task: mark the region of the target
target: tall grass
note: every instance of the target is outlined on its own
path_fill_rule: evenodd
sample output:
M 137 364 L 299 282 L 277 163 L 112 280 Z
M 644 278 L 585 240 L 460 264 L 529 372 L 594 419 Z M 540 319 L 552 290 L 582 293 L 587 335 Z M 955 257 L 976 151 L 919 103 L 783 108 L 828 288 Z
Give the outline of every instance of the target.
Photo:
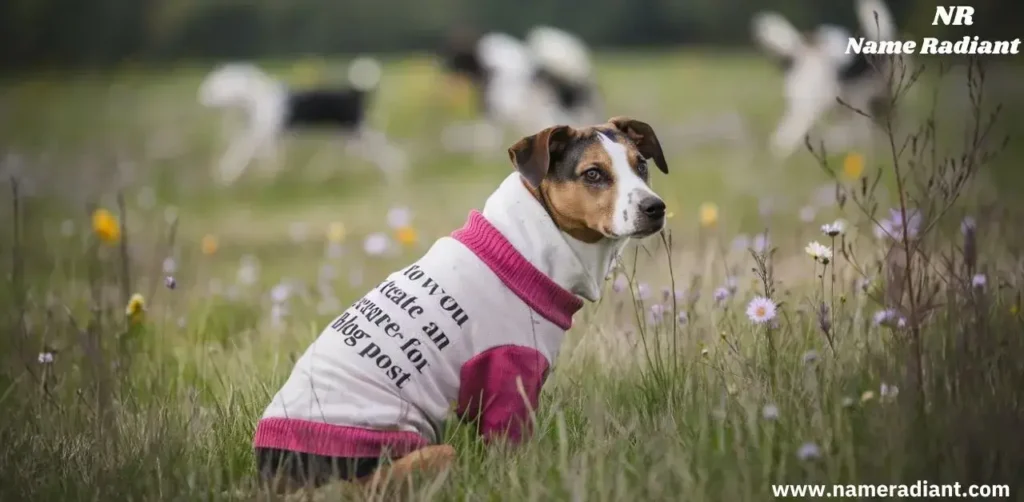
M 451 420 L 444 439 L 460 454 L 455 467 L 437 479 L 421 479 L 397 490 L 419 500 L 766 500 L 777 483 L 916 483 L 1006 484 L 1022 494 L 1024 438 L 1017 432 L 1023 419 L 1024 341 L 1020 314 L 1021 254 L 1013 214 L 976 211 L 964 222 L 965 199 L 980 167 L 1001 150 L 990 125 L 998 116 L 982 97 L 984 68 L 972 62 L 968 81 L 974 114 L 964 121 L 968 143 L 949 148 L 936 114 L 919 130 L 887 124 L 888 149 L 878 168 L 850 180 L 831 165 L 836 159 L 814 148 L 838 196 L 826 212 L 848 222 L 841 235 L 822 235 L 818 223 L 795 224 L 769 215 L 758 220 L 759 244 L 730 248 L 726 218 L 696 229 L 673 222 L 665 233 L 628 249 L 607 285 L 603 300 L 579 313 L 536 411 L 536 437 L 517 450 L 485 449 L 470 425 Z M 323 327 L 322 303 L 361 295 L 365 286 L 336 272 L 346 266 L 379 275 L 417 255 L 425 242 L 385 259 L 369 256 L 348 242 L 308 238 L 263 251 L 284 256 L 280 269 L 261 270 L 256 283 L 235 279 L 234 256 L 261 250 L 184 246 L 179 229 L 194 222 L 124 202 L 132 187 L 112 187 L 105 204 L 118 216 L 118 238 L 104 241 L 89 227 L 90 205 L 70 212 L 57 193 L 26 195 L 21 175 L 7 181 L 5 250 L 10 285 L 1 293 L 5 307 L 0 398 L 5 415 L 0 425 L 0 500 L 241 500 L 258 498 L 250 439 L 257 419 L 298 355 Z M 779 307 L 776 317 L 754 324 L 744 310 L 754 295 L 769 298 Z M 338 485 L 312 495 L 317 499 L 390 497 Z M 834 250 L 827 262 L 802 253 L 807 240 L 819 240 Z M 126 305 L 134 292 L 146 297 L 146 312 L 126 316 Z M 68 217 L 78 229 L 61 236 L 58 222 Z M 887 199 L 877 188 L 895 183 L 895 198 Z M 893 199 L 899 203 L 892 213 L 878 210 Z

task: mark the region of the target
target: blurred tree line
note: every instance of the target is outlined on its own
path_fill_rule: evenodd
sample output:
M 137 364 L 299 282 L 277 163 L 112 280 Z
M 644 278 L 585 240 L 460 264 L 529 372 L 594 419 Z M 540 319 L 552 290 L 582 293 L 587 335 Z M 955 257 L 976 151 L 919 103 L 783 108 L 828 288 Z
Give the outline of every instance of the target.
M 772 8 L 786 15 L 802 30 L 824 21 L 855 27 L 852 0 L 346 0 L 5 0 L 0 3 L 0 67 L 8 71 L 36 67 L 104 67 L 126 62 L 154 62 L 187 59 L 255 58 L 408 51 L 430 51 L 438 48 L 451 29 L 461 26 L 479 30 L 502 30 L 518 36 L 537 23 L 546 23 L 576 32 L 595 47 L 652 47 L 689 44 L 749 45 L 749 20 L 756 11 Z M 935 0 L 889 0 L 890 7 L 901 25 L 929 23 L 934 15 Z M 1017 2 L 981 0 L 973 4 L 981 11 L 995 11 Z

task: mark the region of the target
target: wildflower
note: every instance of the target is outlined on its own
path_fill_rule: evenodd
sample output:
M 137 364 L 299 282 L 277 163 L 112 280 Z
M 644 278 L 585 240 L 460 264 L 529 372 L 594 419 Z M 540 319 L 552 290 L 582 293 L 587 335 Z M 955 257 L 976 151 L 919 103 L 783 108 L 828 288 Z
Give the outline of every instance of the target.
M 878 221 L 874 228 L 874 234 L 877 239 L 882 240 L 896 236 L 896 227 L 893 222 L 884 218 Z
M 815 219 L 816 215 L 816 208 L 812 206 L 805 206 L 799 210 L 799 218 L 802 222 L 807 223 L 811 223 Z
M 211 234 L 206 234 L 202 239 L 201 243 L 201 247 L 203 254 L 208 255 L 212 255 L 216 253 L 218 249 L 219 245 L 217 238 Z
M 732 249 L 735 251 L 747 251 L 751 245 L 751 241 L 749 237 L 742 234 L 735 237 L 732 242 Z
M 74 234 L 75 230 L 75 226 L 73 221 L 69 219 L 63 221 L 60 227 L 61 234 L 65 237 L 70 237 Z
M 1019 306 L 1015 304 L 1010 307 L 1009 311 L 1011 315 L 1017 315 L 1019 312 Z
M 879 396 L 880 400 L 894 400 L 898 396 L 899 390 L 897 386 L 893 385 L 889 385 L 883 382 L 880 386 Z
M 162 265 L 162 269 L 165 274 L 172 274 L 176 272 L 176 262 L 172 257 L 168 257 L 164 259 Z
M 649 286 L 645 283 L 639 283 L 636 288 L 637 296 L 642 300 L 647 300 L 650 296 L 650 290 Z
M 813 442 L 806 442 L 800 446 L 797 452 L 797 456 L 799 460 L 804 461 L 814 460 L 820 458 L 821 454 L 820 446 Z
M 49 364 L 53 363 L 55 354 L 51 351 L 43 351 L 38 356 L 38 362 L 41 364 Z
M 874 399 L 875 395 L 873 391 L 868 390 L 868 391 L 863 392 L 859 400 L 863 403 L 870 401 Z
M 897 321 L 896 326 L 901 329 L 906 327 L 906 322 L 907 324 L 906 318 L 902 317 L 900 317 Z
M 364 250 L 367 255 L 374 256 L 380 256 L 387 252 L 390 247 L 390 242 L 388 237 L 382 233 L 375 233 L 368 236 L 364 242 Z
M 620 293 L 625 290 L 628 285 L 627 279 L 623 275 L 619 274 L 615 276 L 612 286 L 614 293 Z
M 842 234 L 845 230 L 846 226 L 846 222 L 840 219 L 828 224 L 822 225 L 821 230 L 824 235 L 831 237 L 835 237 Z
M 828 264 L 832 257 L 832 250 L 827 246 L 822 245 L 816 241 L 811 241 L 805 248 L 805 252 L 817 261 L 819 261 L 824 264 Z
M 717 223 L 719 215 L 717 206 L 713 203 L 708 202 L 701 205 L 699 209 L 699 220 L 702 227 L 711 227 Z
M 402 246 L 412 246 L 417 242 L 418 238 L 416 230 L 409 226 L 403 226 L 396 231 L 396 239 Z
M 666 303 L 668 303 L 672 298 L 672 289 L 667 287 L 662 289 L 662 301 Z
M 688 319 L 686 312 L 680 311 L 677 315 L 677 323 L 680 325 L 684 325 L 687 323 Z
M 709 349 L 705 347 L 704 346 L 701 350 L 701 353 L 702 357 L 708 357 L 709 355 Z
M 291 289 L 289 285 L 285 282 L 281 282 L 273 287 L 271 290 L 271 297 L 273 302 L 277 305 L 282 304 L 287 301 L 287 300 L 291 294 Z
M 779 419 L 779 408 L 774 404 L 770 403 L 765 405 L 762 409 L 762 417 L 766 420 L 773 421 Z
M 962 234 L 966 235 L 976 229 L 976 222 L 973 217 L 967 216 L 962 221 L 960 227 Z
M 344 224 L 340 222 L 332 222 L 328 227 L 327 234 L 327 238 L 329 242 L 335 243 L 339 243 L 343 241 L 346 235 L 346 230 Z
M 892 321 L 893 318 L 896 317 L 896 312 L 891 309 L 887 309 L 878 311 L 873 314 L 873 324 L 877 326 L 886 324 Z
M 392 207 L 387 214 L 387 221 L 389 226 L 393 229 L 397 230 L 410 225 L 411 217 L 410 211 L 404 207 Z
M 145 304 L 144 297 L 140 294 L 137 293 L 132 295 L 125 309 L 126 315 L 132 323 L 140 322 L 145 310 Z
M 770 240 L 767 234 L 759 234 L 754 237 L 753 243 L 753 248 L 755 252 L 760 253 L 765 252 L 770 246 Z
M 713 296 L 716 303 L 720 303 L 726 300 L 730 295 L 730 290 L 724 287 L 720 287 L 715 290 Z
M 176 288 L 176 281 L 174 277 L 169 275 L 165 277 L 164 283 L 167 288 L 172 290 Z
M 650 320 L 656 324 L 660 322 L 665 312 L 665 308 L 660 304 L 653 304 L 650 308 Z
M 726 389 L 728 394 L 732 395 L 736 395 L 738 393 L 738 389 L 736 385 L 731 383 L 726 385 Z
M 975 274 L 972 278 L 972 286 L 976 288 L 983 288 L 987 283 L 987 278 L 984 274 Z
M 746 312 L 749 319 L 756 324 L 763 324 L 773 319 L 776 314 L 776 306 L 774 302 L 768 298 L 758 296 L 754 298 L 748 305 Z
M 105 209 L 98 209 L 93 212 L 92 219 L 92 224 L 94 232 L 102 241 L 109 243 L 117 242 L 120 238 L 120 227 L 117 218 L 109 211 Z
M 860 178 L 864 170 L 864 156 L 856 152 L 850 153 L 844 158 L 843 165 L 843 177 L 850 182 Z
M 804 364 L 811 364 L 818 361 L 819 357 L 818 352 L 814 350 L 809 350 L 802 355 L 802 360 Z
M 847 396 L 842 398 L 841 402 L 841 406 L 844 408 L 848 408 L 852 407 L 855 403 L 856 402 L 854 398 Z
M 237 281 L 243 285 L 251 285 L 257 282 L 259 274 L 259 262 L 254 256 L 246 254 L 240 260 L 241 263 L 237 272 Z
M 300 243 L 305 241 L 307 236 L 307 225 L 303 222 L 292 222 L 289 227 L 289 233 L 291 240 L 295 243 Z

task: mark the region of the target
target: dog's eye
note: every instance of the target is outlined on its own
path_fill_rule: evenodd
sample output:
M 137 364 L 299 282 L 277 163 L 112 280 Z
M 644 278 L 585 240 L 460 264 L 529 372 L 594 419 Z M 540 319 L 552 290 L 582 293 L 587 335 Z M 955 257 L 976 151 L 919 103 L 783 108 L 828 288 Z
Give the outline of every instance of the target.
M 638 160 L 636 170 L 640 176 L 646 176 L 648 171 L 647 161 L 642 158 Z
M 588 182 L 594 183 L 598 183 L 604 180 L 604 173 L 599 169 L 595 167 L 586 170 L 583 174 L 583 178 Z

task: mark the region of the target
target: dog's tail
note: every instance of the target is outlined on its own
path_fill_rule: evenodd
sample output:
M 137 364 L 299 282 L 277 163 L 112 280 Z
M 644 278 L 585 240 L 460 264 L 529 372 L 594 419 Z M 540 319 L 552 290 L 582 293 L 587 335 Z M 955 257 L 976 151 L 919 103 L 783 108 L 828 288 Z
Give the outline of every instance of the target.
M 796 53 L 805 43 L 804 37 L 800 33 L 784 16 L 775 12 L 762 12 L 755 15 L 752 22 L 753 38 L 766 50 L 777 56 L 788 59 L 793 57 Z
M 897 35 L 897 28 L 892 15 L 887 6 L 884 0 L 857 0 L 856 10 L 858 19 L 862 29 L 868 39 L 874 40 L 885 41 L 893 40 Z
M 481 37 L 477 44 L 477 53 L 481 63 L 486 69 L 504 76 L 510 76 L 527 77 L 532 74 L 535 64 L 527 47 L 517 39 L 504 33 L 492 32 Z
M 380 63 L 374 58 L 364 56 L 357 58 L 351 62 L 348 68 L 348 80 L 350 85 L 355 89 L 364 92 L 370 92 L 376 89 L 379 85 L 381 79 L 382 71 Z
M 577 37 L 560 29 L 547 26 L 539 26 L 532 29 L 526 37 L 526 43 L 538 64 L 544 70 L 557 77 L 571 82 L 582 83 L 590 80 L 592 73 L 592 67 L 590 53 L 585 43 Z
M 234 62 L 220 65 L 211 71 L 204 79 L 199 88 L 197 97 L 200 104 L 206 107 L 214 108 L 236 106 L 244 102 L 260 90 L 272 86 L 274 81 L 271 77 L 256 66 L 250 63 Z

